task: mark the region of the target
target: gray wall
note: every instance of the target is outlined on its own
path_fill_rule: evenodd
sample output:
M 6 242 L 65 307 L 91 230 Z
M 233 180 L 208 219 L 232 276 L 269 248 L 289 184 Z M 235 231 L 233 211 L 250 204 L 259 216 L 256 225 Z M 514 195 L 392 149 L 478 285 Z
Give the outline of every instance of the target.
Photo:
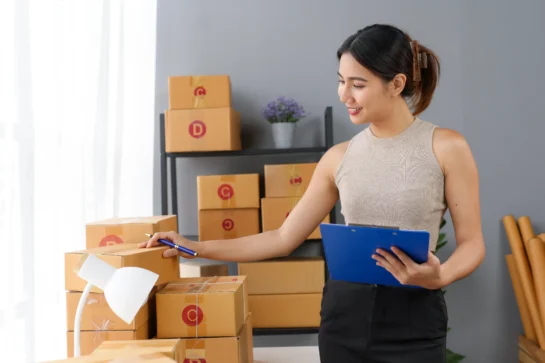
M 530 215 L 537 231 L 545 231 L 545 195 L 542 188 L 545 179 L 543 137 L 545 130 L 542 111 L 544 75 L 538 63 L 545 57 L 544 25 L 538 17 L 545 12 L 545 1 L 464 1 L 452 2 L 418 1 L 286 1 L 200 1 L 160 0 L 158 9 L 156 105 L 157 114 L 167 108 L 167 79 L 169 75 L 230 73 L 233 86 L 233 105 L 241 112 L 246 147 L 266 147 L 272 145 L 268 125 L 259 114 L 259 108 L 267 101 L 279 95 L 295 97 L 314 115 L 301 122 L 298 131 L 298 146 L 319 145 L 323 143 L 323 110 L 328 105 L 334 106 L 334 142 L 346 141 L 362 129 L 350 123 L 336 93 L 336 49 L 349 34 L 366 25 L 379 22 L 392 23 L 409 31 L 413 37 L 436 51 L 442 59 L 443 75 L 433 103 L 422 117 L 439 125 L 463 132 L 471 144 L 480 170 L 483 229 L 487 247 L 487 259 L 474 275 L 449 287 L 447 297 L 452 330 L 449 334 L 449 348 L 468 356 L 465 362 L 516 362 L 517 338 L 521 325 L 504 258 L 510 249 L 500 220 L 504 214 Z M 235 159 L 222 158 L 178 160 L 179 229 L 183 234 L 197 234 L 195 179 L 199 174 L 261 172 L 263 163 L 307 161 L 313 158 L 300 156 Z M 316 344 L 315 336 L 301 336 L 294 340 L 290 337 L 256 338 L 256 345 L 301 344 Z M 444 261 L 453 250 L 455 237 L 450 222 L 446 228 L 450 243 L 440 256 Z M 159 172 L 156 168 L 155 211 L 160 214 Z

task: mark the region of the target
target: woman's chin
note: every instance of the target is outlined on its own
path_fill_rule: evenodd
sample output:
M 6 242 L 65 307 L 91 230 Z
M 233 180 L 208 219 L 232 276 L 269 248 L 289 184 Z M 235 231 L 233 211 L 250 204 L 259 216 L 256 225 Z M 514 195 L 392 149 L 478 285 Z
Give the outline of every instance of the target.
M 363 115 L 359 114 L 357 115 L 349 115 L 351 122 L 356 125 L 368 124 L 369 122 Z

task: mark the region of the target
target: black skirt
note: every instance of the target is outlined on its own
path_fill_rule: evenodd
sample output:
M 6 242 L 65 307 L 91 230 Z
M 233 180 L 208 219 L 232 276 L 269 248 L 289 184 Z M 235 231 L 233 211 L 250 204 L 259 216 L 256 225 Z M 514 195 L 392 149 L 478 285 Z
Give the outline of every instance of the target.
M 352 283 L 333 280 L 329 280 L 324 287 L 321 311 L 321 323 L 319 331 L 319 348 L 321 363 L 446 363 L 446 340 L 448 317 L 446 304 L 441 290 L 433 290 L 405 287 L 392 287 Z

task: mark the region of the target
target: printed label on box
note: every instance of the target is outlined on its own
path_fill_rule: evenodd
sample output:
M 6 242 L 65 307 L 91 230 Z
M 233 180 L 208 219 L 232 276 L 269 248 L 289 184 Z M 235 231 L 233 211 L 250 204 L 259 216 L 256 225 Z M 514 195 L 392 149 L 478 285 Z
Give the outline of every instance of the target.
M 182 310 L 182 314 L 181 314 L 183 322 L 187 325 L 190 326 L 196 326 L 202 323 L 204 316 L 202 309 L 195 305 L 188 305 Z
M 199 120 L 195 120 L 189 124 L 188 131 L 191 137 L 196 138 L 201 138 L 205 136 L 206 134 L 206 129 L 207 131 L 206 125 L 203 121 Z

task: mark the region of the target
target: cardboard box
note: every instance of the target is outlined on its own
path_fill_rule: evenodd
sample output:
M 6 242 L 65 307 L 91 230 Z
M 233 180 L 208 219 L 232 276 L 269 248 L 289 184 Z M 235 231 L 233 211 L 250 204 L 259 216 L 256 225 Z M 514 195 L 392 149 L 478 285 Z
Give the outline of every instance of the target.
M 227 75 L 195 75 L 191 76 L 172 76 L 168 77 L 169 110 L 207 108 L 221 108 L 230 107 L 232 103 L 232 93 L 230 77 Z
M 250 174 L 209 175 L 197 177 L 198 210 L 219 209 L 235 209 L 256 208 L 260 208 L 259 179 L 259 174 L 254 173 Z
M 322 293 L 325 282 L 325 264 L 323 258 L 319 257 L 308 257 L 304 258 L 287 258 L 276 260 L 253 262 L 238 263 L 238 275 L 247 275 L 248 294 L 251 295 L 285 294 Z
M 319 327 L 320 323 L 320 314 L 322 294 L 285 294 L 283 295 L 249 295 L 249 309 L 252 314 L 252 323 L 254 328 L 268 328 Z
M 228 264 L 223 262 L 210 260 L 196 259 L 191 259 L 180 262 L 180 277 L 184 278 L 189 277 L 202 277 L 225 276 L 229 276 Z
M 167 215 L 165 216 L 135 217 L 129 218 L 113 218 L 86 224 L 86 248 L 93 248 L 125 243 L 140 243 L 149 239 L 145 234 L 153 234 L 157 232 L 170 231 L 178 231 L 177 217 L 174 215 Z
M 300 199 L 297 197 L 285 197 L 281 198 L 261 198 L 262 226 L 263 232 L 274 230 L 280 228 L 291 211 Z M 306 238 L 309 239 L 320 239 L 321 237 L 319 226 Z M 330 215 L 328 214 L 322 222 L 325 223 L 330 223 Z
M 126 340 L 142 340 L 149 339 L 149 323 L 147 321 L 135 330 L 121 331 L 81 331 L 80 338 L 80 355 L 89 355 L 100 345 L 105 341 Z M 74 357 L 74 331 L 67 331 L 67 357 Z
M 241 136 L 240 113 L 230 107 L 228 108 L 184 110 L 167 110 L 165 113 L 165 146 L 166 152 L 216 151 L 237 150 L 241 150 Z
M 269 198 L 276 197 L 301 197 L 307 189 L 317 164 L 318 163 L 300 163 L 296 164 L 287 164 L 265 165 L 264 168 L 265 190 L 265 197 Z
M 528 339 L 524 336 L 520 334 L 518 344 L 519 348 L 518 353 L 520 363 L 545 363 L 545 351 L 539 348 L 538 344 Z
M 148 340 L 138 340 L 116 341 L 105 341 L 98 347 L 94 351 L 90 356 L 105 358 L 114 358 L 137 354 L 141 355 L 152 354 L 161 354 L 179 363 L 183 363 L 182 354 L 182 344 L 180 339 L 152 339 Z
M 179 279 L 179 261 L 177 257 L 167 258 L 163 258 L 163 252 L 170 247 L 139 248 L 137 244 L 126 244 L 115 245 L 65 253 L 65 290 L 70 291 L 83 291 L 86 284 L 84 280 L 78 277 L 76 270 L 84 254 L 94 254 L 111 265 L 117 268 L 132 266 L 147 269 L 160 275 L 155 285 L 156 286 L 162 285 L 175 280 Z M 94 285 L 90 291 L 102 293 L 103 291 Z
M 242 286 L 244 302 L 244 316 L 247 316 L 249 312 L 248 307 L 248 293 L 247 276 L 227 276 L 201 277 L 197 277 L 181 278 L 174 283 L 197 284 L 211 283 L 218 284 L 225 284 L 234 283 L 241 284 Z
M 248 362 L 250 363 L 254 362 L 254 356 L 253 351 L 254 347 L 253 340 L 253 327 L 252 316 L 251 312 L 249 312 L 246 321 L 247 340 L 248 358 Z
M 157 316 L 157 338 L 191 337 L 215 337 L 236 336 L 245 322 L 245 312 L 243 286 L 239 283 L 222 283 L 218 282 L 196 283 L 178 283 L 170 283 L 156 294 Z
M 131 354 L 126 356 L 118 357 L 112 358 L 114 359 L 100 357 L 96 357 L 88 355 L 75 358 L 75 357 L 59 360 L 50 361 L 41 363 L 176 363 L 176 361 L 169 358 L 159 353 L 152 353 L 148 354 L 143 354 L 139 355 Z
M 131 324 L 126 323 L 113 312 L 106 301 L 104 294 L 100 293 L 90 293 L 88 297 L 82 313 L 80 330 L 84 331 L 101 330 L 115 331 L 134 330 L 150 320 L 150 307 L 148 301 L 144 304 L 135 317 Z M 66 305 L 67 331 L 73 331 L 74 327 L 76 311 L 82 294 L 81 292 L 66 292 Z M 156 314 L 153 310 L 151 313 Z
M 228 209 L 200 210 L 198 213 L 198 219 L 199 241 L 229 239 L 257 234 L 260 232 L 259 213 L 259 208 L 244 208 L 242 209 Z
M 187 338 L 182 339 L 182 358 L 184 362 L 197 363 L 205 362 L 210 363 L 249 363 L 253 362 L 253 344 L 251 354 L 249 345 L 250 339 L 248 335 L 251 334 L 251 321 L 248 325 L 248 318 L 236 336 L 230 337 Z

